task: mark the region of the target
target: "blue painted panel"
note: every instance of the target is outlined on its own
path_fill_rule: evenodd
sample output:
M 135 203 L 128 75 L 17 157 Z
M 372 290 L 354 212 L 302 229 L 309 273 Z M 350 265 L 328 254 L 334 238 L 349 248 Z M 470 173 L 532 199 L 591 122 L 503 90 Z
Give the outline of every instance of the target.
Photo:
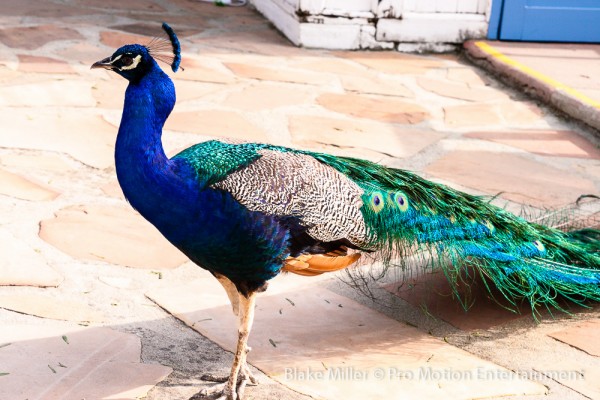
M 600 43 L 600 0 L 504 0 L 499 38 L 505 40 L 542 41 L 571 42 L 595 42 Z
M 504 0 L 493 0 L 492 3 L 490 13 L 490 17 L 488 29 L 487 38 L 494 40 L 499 39 L 499 30 L 501 22 L 502 10 Z

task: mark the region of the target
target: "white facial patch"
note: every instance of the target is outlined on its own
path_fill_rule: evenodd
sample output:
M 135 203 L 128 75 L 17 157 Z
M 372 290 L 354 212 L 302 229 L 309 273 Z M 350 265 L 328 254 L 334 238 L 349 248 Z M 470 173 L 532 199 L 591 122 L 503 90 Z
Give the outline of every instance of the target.
M 133 58 L 132 62 L 130 65 L 121 67 L 120 69 L 121 71 L 126 70 L 131 70 L 137 67 L 137 66 L 140 62 L 142 58 L 142 55 L 137 55 L 137 56 Z M 118 56 L 113 62 L 119 59 L 122 56 Z

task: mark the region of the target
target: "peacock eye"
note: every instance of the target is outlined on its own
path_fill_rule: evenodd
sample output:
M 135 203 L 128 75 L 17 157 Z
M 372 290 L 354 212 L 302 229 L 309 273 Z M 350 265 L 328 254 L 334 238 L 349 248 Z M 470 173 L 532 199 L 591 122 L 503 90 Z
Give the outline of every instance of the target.
M 131 57 L 127 56 L 123 56 L 120 60 L 122 65 L 125 66 L 129 66 L 133 63 L 133 59 Z
M 370 196 L 370 206 L 371 208 L 375 213 L 379 213 L 384 207 L 384 201 L 382 193 L 378 192 L 373 192 Z
M 407 195 L 402 192 L 395 192 L 394 197 L 396 205 L 400 211 L 404 212 L 408 210 L 409 204 L 409 203 Z

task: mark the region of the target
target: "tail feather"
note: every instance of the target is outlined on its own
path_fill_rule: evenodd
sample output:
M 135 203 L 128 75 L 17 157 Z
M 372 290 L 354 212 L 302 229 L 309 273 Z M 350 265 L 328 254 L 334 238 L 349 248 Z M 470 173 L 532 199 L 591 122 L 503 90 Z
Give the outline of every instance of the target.
M 384 167 L 368 161 L 317 154 L 315 158 L 345 174 L 364 190 L 362 213 L 366 223 L 372 247 L 379 251 L 386 266 L 392 265 L 392 260 L 405 259 L 416 253 L 424 252 L 430 256 L 428 266 L 442 269 L 455 289 L 466 268 L 472 268 L 479 273 L 489 287 L 495 286 L 513 305 L 518 298 L 526 298 L 534 306 L 544 304 L 560 308 L 557 299 L 559 295 L 577 302 L 588 300 L 600 301 L 600 230 L 595 229 L 600 221 L 600 213 L 581 210 L 580 200 L 597 200 L 597 196 L 585 196 L 572 206 L 536 214 L 529 209 L 524 214 L 537 222 L 531 222 L 492 204 L 488 198 L 466 194 L 419 177 L 407 171 Z

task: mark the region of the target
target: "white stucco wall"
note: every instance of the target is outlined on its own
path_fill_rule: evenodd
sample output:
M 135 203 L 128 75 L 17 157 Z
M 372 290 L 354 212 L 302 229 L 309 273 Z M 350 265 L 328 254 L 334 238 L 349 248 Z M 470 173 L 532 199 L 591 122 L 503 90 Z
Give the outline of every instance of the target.
M 252 4 L 296 45 L 314 48 L 341 49 L 389 49 L 405 47 L 409 49 L 429 48 L 433 45 L 455 44 L 471 38 L 484 38 L 487 31 L 491 0 L 250 0 Z

